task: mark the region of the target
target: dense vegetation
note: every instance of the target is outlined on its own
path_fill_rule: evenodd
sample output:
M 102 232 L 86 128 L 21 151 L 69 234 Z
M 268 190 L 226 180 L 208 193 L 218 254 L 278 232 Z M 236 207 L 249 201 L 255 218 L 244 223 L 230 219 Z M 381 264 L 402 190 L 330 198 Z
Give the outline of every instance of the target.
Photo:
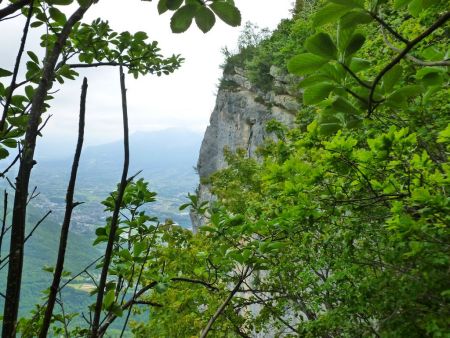
M 126 165 L 119 188 L 104 201 L 105 209 L 112 214 L 105 225 L 97 229 L 95 245 L 106 245 L 105 257 L 98 265 L 103 271 L 98 285 L 98 273 L 91 276 L 97 301 L 90 306 L 89 314 L 102 314 L 101 322 L 86 318 L 87 326 L 67 325 L 77 314 L 54 312 L 51 323 L 55 334 L 96 337 L 105 333 L 117 317 L 123 317 L 125 330 L 131 313 L 150 310 L 149 321 L 131 321 L 130 326 L 137 337 L 207 337 L 250 337 L 256 333 L 308 337 L 447 337 L 450 333 L 450 292 L 449 173 L 450 131 L 448 73 L 448 13 L 445 1 L 397 0 L 393 1 L 333 0 L 316 3 L 296 2 L 294 18 L 283 22 L 271 36 L 243 36 L 240 54 L 229 55 L 225 71 L 237 65 L 247 70 L 254 85 L 263 90 L 272 89 L 268 70 L 273 63 L 299 77 L 303 106 L 298 113 L 298 123 L 292 130 L 274 122 L 269 127 L 276 137 L 260 148 L 260 159 L 246 158 L 242 153 L 228 154 L 229 167 L 213 175 L 210 180 L 217 202 L 208 205 L 193 194 L 184 207 L 206 216 L 207 224 L 196 234 L 167 222 L 163 224 L 145 213 L 144 206 L 154 201 L 155 195 L 144 181 L 127 177 Z M 105 47 L 100 57 L 76 40 L 68 40 L 69 48 L 84 48 L 79 53 L 80 60 L 90 64 L 95 57 L 115 58 L 134 75 L 155 71 L 173 71 L 180 64 L 177 57 L 158 62 L 155 70 L 152 63 L 130 63 L 121 53 L 156 47 L 146 43 L 143 35 L 116 35 L 99 21 L 91 26 L 75 26 L 81 36 L 100 37 L 91 41 L 103 46 L 103 39 L 125 44 L 118 54 Z M 171 24 L 176 32 L 187 29 L 198 11 L 208 12 L 195 18 L 200 28 L 210 28 L 212 11 L 196 2 L 160 1 L 160 10 L 177 9 Z M 27 319 L 21 320 L 18 328 L 24 336 L 42 335 L 44 303 Z M 233 1 L 217 1 L 210 8 L 230 25 L 237 23 Z M 6 146 L 24 133 L 28 115 L 21 120 L 9 119 L 17 133 L 1 142 Z M 70 67 L 61 67 L 59 77 L 76 77 Z M 26 110 L 24 97 L 13 102 L 19 111 Z M 55 22 L 65 25 L 65 18 L 55 14 Z M 33 64 L 39 65 L 33 54 L 29 54 Z M 34 96 L 32 88 L 27 90 L 27 96 Z M 30 66 L 30 82 L 35 78 Z
M 224 71 L 232 71 L 237 66 L 245 69 L 256 88 L 271 90 L 270 66 L 274 64 L 298 76 L 304 107 L 299 111 L 297 127 L 290 129 L 276 123 L 269 125 L 277 138 L 261 147 L 259 159 L 245 158 L 244 153 L 228 154 L 229 167 L 213 175 L 209 181 L 218 201 L 208 208 L 192 195 L 190 207 L 207 216 L 208 222 L 192 240 L 190 234 L 164 248 L 183 258 L 172 272 L 191 270 L 195 276 L 216 282 L 220 290 L 214 294 L 199 289 L 174 287 L 151 298 L 168 306 L 156 309 L 150 323 L 138 325 L 136 331 L 149 336 L 166 332 L 168 336 L 195 335 L 212 319 L 216 319 L 212 331 L 216 337 L 249 336 L 256 332 L 270 332 L 286 336 L 319 337 L 446 337 L 450 334 L 449 273 L 449 170 L 450 130 L 448 74 L 448 14 L 446 2 L 341 0 L 314 4 L 308 7 L 298 2 L 295 18 L 281 23 L 277 31 L 254 44 L 260 34 L 246 30 L 239 54 L 230 55 Z

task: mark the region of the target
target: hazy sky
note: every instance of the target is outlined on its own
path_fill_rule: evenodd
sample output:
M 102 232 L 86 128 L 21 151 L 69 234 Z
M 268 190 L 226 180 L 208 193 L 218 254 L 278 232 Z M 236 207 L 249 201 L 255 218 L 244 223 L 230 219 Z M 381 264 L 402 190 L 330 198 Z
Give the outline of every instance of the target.
M 234 50 L 241 28 L 232 28 L 218 21 L 210 33 L 204 34 L 194 25 L 184 34 L 171 34 L 169 24 L 171 14 L 158 15 L 156 9 L 156 0 L 151 2 L 114 0 L 100 0 L 83 20 L 88 22 L 98 17 L 109 20 L 112 27 L 118 31 L 146 31 L 151 39 L 158 41 L 163 55 L 180 54 L 186 59 L 181 68 L 171 75 L 160 77 L 150 75 L 134 80 L 131 76 L 127 77 L 130 128 L 131 132 L 179 127 L 202 131 L 206 128 L 214 103 L 218 80 L 221 75 L 220 64 L 224 61 L 220 49 L 225 46 Z M 79 72 L 88 77 L 89 85 L 87 111 L 86 138 L 87 144 L 105 143 L 122 137 L 121 124 L 120 95 L 118 79 L 118 68 L 104 68 Z M 76 135 L 79 93 L 82 77 L 74 81 L 66 82 L 55 96 L 50 113 L 52 117 L 44 131 L 44 140 L 39 140 L 47 145 L 72 143 Z M 251 21 L 261 27 L 275 28 L 280 19 L 289 17 L 292 0 L 235 0 L 237 7 L 241 10 L 243 22 Z M 15 54 L 17 50 L 22 27 L 13 21 L 0 23 L 0 68 L 12 68 Z M 39 35 L 35 34 L 26 49 L 33 49 Z

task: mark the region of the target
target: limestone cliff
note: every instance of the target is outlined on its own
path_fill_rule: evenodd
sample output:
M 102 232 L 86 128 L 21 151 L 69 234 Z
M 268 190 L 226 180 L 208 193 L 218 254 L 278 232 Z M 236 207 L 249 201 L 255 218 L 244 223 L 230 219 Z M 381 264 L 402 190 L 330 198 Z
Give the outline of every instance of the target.
M 206 178 L 216 171 L 226 167 L 223 149 L 227 148 L 232 151 L 239 149 L 244 149 L 249 157 L 255 157 L 257 148 L 263 143 L 264 139 L 271 136 L 266 131 L 265 127 L 268 121 L 276 120 L 289 126 L 293 124 L 296 113 L 300 107 L 296 97 L 296 79 L 289 75 L 283 74 L 277 67 L 271 67 L 270 72 L 272 80 L 272 91 L 263 92 L 251 84 L 246 75 L 244 70 L 237 68 L 224 73 L 218 92 L 215 107 L 210 118 L 210 123 L 206 130 L 202 143 L 197 166 L 200 180 Z M 200 200 L 213 200 L 208 186 L 201 183 L 198 190 Z M 191 215 L 194 231 L 198 225 L 202 224 L 202 220 L 195 215 Z

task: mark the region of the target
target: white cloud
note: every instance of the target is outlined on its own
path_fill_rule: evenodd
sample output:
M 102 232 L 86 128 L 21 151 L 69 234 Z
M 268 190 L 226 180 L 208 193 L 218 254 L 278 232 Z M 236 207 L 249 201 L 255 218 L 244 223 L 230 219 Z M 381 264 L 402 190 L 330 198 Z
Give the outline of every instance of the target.
M 136 80 L 129 76 L 127 81 L 130 123 L 130 131 L 152 130 L 170 127 L 182 127 L 197 130 L 204 129 L 209 121 L 209 116 L 214 106 L 216 88 L 221 72 L 219 66 L 223 61 L 220 48 L 227 46 L 234 49 L 241 28 L 232 28 L 219 21 L 209 33 L 204 34 L 195 27 L 191 27 L 188 32 L 176 35 L 171 33 L 169 28 L 170 14 L 158 15 L 156 9 L 156 0 L 152 2 L 131 1 L 115 0 L 101 0 L 89 13 L 83 21 L 88 22 L 97 17 L 108 20 L 115 30 L 146 31 L 151 39 L 158 41 L 164 55 L 181 54 L 186 60 L 181 69 L 169 76 L 163 77 L 149 76 Z M 100 69 L 81 71 L 80 75 L 88 77 L 89 83 L 86 132 L 86 140 L 88 144 L 104 143 L 122 137 L 121 110 L 118 77 L 118 68 L 104 68 Z M 57 94 L 50 112 L 53 116 L 44 131 L 44 136 L 48 136 L 49 143 L 58 138 L 72 140 L 76 134 L 78 111 L 78 102 L 81 83 L 81 78 L 75 81 L 67 82 Z M 282 18 L 288 17 L 292 0 L 235 0 L 242 13 L 243 22 L 251 21 L 262 27 L 273 29 Z M 17 24 L 13 27 L 17 34 L 0 35 L 0 45 L 10 47 L 0 57 L 1 67 L 11 66 L 22 27 Z M 37 45 L 36 40 L 30 45 Z M 45 137 L 39 142 L 46 142 Z

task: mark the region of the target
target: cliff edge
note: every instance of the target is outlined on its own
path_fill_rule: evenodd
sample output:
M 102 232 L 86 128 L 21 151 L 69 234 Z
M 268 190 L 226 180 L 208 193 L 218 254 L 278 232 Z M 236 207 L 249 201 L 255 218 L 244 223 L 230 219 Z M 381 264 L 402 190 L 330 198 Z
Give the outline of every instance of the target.
M 289 126 L 293 125 L 296 113 L 300 107 L 298 100 L 298 93 L 296 87 L 297 79 L 282 72 L 279 68 L 272 66 L 269 71 L 272 82 L 271 91 L 263 91 L 254 86 L 246 75 L 245 70 L 235 67 L 231 70 L 225 71 L 219 87 L 215 106 L 210 118 L 210 123 L 206 130 L 201 146 L 197 167 L 200 178 L 200 183 L 197 193 L 201 201 L 210 201 L 214 199 L 207 184 L 201 183 L 213 173 L 227 166 L 224 154 L 225 148 L 233 152 L 239 149 L 244 149 L 248 157 L 257 157 L 256 150 L 264 141 L 268 137 L 274 137 L 266 131 L 266 124 L 271 120 L 275 120 Z M 205 222 L 197 214 L 190 214 L 194 231 Z

